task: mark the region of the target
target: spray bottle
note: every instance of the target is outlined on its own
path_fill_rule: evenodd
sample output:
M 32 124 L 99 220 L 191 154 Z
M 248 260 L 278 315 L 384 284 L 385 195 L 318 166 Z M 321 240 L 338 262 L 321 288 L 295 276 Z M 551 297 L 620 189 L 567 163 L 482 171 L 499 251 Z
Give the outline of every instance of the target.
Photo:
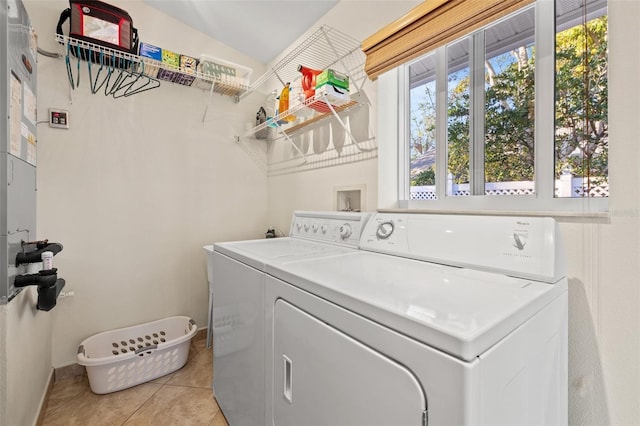
M 279 99 L 279 113 L 283 113 L 289 110 L 289 100 L 290 84 L 288 81 L 285 86 L 282 90 Z M 293 115 L 288 115 L 282 119 L 288 122 L 295 121 L 296 117 Z
M 314 96 L 315 92 L 316 78 L 323 70 L 317 70 L 306 67 L 302 65 L 298 65 L 298 70 L 302 75 L 302 87 L 305 94 L 305 98 L 307 99 Z

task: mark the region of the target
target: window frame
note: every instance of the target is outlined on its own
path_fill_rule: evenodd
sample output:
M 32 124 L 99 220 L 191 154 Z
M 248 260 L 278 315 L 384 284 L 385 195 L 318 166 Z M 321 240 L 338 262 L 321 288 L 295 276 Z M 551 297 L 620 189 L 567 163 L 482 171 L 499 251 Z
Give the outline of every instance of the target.
M 380 188 L 391 188 L 390 182 L 397 181 L 395 197 L 381 193 L 380 204 L 403 209 L 437 212 L 491 213 L 517 214 L 522 213 L 561 216 L 589 216 L 602 217 L 608 215 L 609 197 L 594 197 L 564 198 L 555 197 L 555 157 L 554 153 L 555 135 L 555 41 L 556 33 L 555 0 L 537 0 L 534 4 L 535 10 L 535 38 L 536 54 L 535 85 L 535 195 L 507 195 L 493 196 L 489 195 L 451 196 L 446 194 L 447 167 L 436 167 L 436 190 L 437 200 L 410 200 L 410 178 L 409 117 L 410 112 L 408 64 L 404 64 L 381 75 L 378 80 L 379 88 L 379 141 L 386 146 L 381 149 Z M 446 79 L 446 45 L 436 49 L 437 61 L 437 86 L 436 103 L 446 106 L 446 85 L 439 80 Z M 447 164 L 446 114 L 440 114 L 436 131 L 436 165 Z M 394 141 L 396 155 L 388 156 L 383 154 L 391 152 Z M 476 31 L 467 36 L 476 36 L 481 32 Z M 395 165 L 391 164 L 392 157 L 396 160 Z M 395 104 L 390 99 L 398 100 Z

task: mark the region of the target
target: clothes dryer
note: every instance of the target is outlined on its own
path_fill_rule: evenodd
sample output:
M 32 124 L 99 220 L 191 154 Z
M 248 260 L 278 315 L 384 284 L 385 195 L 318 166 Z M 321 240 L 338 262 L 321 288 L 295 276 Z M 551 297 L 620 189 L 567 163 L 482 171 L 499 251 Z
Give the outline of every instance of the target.
M 319 259 L 356 251 L 361 233 L 369 214 L 344 212 L 310 212 L 296 211 L 293 215 L 289 237 L 217 243 L 207 252 L 212 288 L 211 297 L 214 365 L 213 388 L 220 407 L 231 425 L 261 425 L 265 419 L 264 359 L 265 344 L 264 305 L 264 271 L 267 264 L 276 265 L 285 261 Z
M 266 266 L 265 296 L 266 336 L 270 336 L 265 354 L 267 403 L 265 424 L 282 425 L 544 425 L 567 424 L 567 283 L 558 225 L 550 218 L 524 218 L 389 214 L 376 214 L 369 220 L 361 238 L 360 250 L 315 260 L 295 260 Z

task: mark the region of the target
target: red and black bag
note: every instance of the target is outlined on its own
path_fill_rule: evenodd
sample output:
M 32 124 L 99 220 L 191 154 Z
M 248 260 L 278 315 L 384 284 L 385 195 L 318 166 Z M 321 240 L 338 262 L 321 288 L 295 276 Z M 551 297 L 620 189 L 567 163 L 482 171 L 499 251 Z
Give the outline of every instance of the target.
M 119 51 L 136 55 L 138 48 L 138 33 L 129 14 L 123 10 L 98 0 L 70 0 L 70 7 L 62 12 L 56 28 L 57 34 L 63 35 L 62 26 L 66 20 L 70 19 L 69 37 Z M 104 62 L 105 55 L 98 50 L 70 47 L 71 51 L 74 55 L 96 63 Z M 121 67 L 127 64 L 120 64 Z

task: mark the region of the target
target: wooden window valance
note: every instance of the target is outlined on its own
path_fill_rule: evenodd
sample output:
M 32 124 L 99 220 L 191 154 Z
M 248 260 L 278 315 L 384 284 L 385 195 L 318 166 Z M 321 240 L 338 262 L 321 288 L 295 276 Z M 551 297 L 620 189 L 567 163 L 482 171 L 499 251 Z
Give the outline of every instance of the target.
M 414 59 L 434 49 L 459 38 L 523 7 L 536 0 L 427 0 L 410 11 L 403 17 L 390 24 L 363 41 L 362 49 L 366 55 L 365 70 L 370 79 L 374 80 L 382 73 Z

